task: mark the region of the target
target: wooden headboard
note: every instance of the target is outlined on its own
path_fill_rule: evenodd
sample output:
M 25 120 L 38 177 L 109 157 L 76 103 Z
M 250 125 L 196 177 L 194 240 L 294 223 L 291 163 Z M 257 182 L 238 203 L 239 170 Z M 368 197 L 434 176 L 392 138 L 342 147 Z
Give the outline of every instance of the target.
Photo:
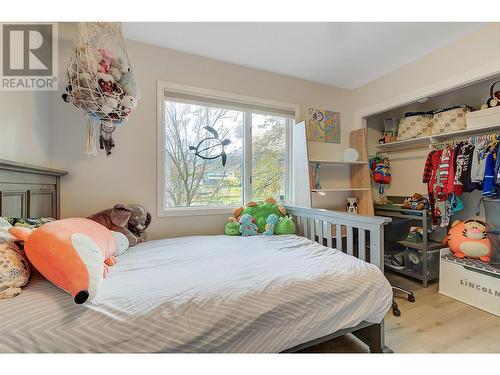
M 11 161 L 0 159 L 0 216 L 19 217 L 23 218 L 30 217 L 47 217 L 60 218 L 60 178 L 68 173 L 64 171 L 48 168 L 35 166 Z

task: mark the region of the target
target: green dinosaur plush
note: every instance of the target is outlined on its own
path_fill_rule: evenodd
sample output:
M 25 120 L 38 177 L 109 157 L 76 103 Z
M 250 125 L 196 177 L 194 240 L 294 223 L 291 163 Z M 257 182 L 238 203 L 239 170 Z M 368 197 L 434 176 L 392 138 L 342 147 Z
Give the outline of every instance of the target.
M 238 236 L 240 235 L 239 228 L 239 223 L 235 221 L 231 221 L 226 224 L 225 230 L 225 234 L 231 236 Z
M 257 225 L 260 233 L 264 232 L 266 228 L 266 221 L 270 214 L 274 214 L 281 218 L 286 215 L 286 211 L 284 207 L 276 204 L 276 201 L 272 198 L 268 198 L 264 201 L 258 202 L 249 202 L 245 208 L 241 207 L 235 210 L 234 215 L 237 220 L 241 215 L 245 214 L 249 214 L 254 218 Z
M 280 217 L 278 222 L 275 227 L 275 234 L 279 235 L 288 234 L 295 234 L 296 230 L 296 226 L 291 217 L 287 216 L 283 217 Z

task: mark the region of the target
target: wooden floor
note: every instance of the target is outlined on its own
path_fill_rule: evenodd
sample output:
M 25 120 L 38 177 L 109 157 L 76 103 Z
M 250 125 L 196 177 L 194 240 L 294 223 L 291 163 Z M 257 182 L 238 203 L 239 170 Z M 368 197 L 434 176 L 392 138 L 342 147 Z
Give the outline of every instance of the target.
M 406 300 L 405 296 L 396 291 L 395 295 L 403 298 L 395 298 L 403 315 L 395 318 L 390 310 L 385 321 L 386 329 L 386 343 L 395 353 L 500 353 L 500 318 L 494 315 L 475 308 L 438 293 L 438 282 L 430 284 L 428 288 L 424 288 L 417 282 L 389 272 L 385 274 L 392 284 L 408 288 L 413 291 L 416 297 L 416 303 L 411 303 Z M 363 343 L 350 334 L 305 350 L 310 353 L 367 353 L 368 349 Z

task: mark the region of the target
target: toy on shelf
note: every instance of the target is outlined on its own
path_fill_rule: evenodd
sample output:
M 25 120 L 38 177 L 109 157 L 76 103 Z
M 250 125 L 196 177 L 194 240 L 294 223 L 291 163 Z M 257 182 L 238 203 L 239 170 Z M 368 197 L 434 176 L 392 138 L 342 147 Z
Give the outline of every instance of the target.
M 485 108 L 481 107 L 481 109 L 490 108 L 495 107 L 500 105 L 500 89 L 499 91 L 495 91 L 495 86 L 500 83 L 500 81 L 495 81 L 490 88 L 490 95 L 485 106 Z
M 313 189 L 317 190 L 321 189 L 320 178 L 320 164 L 319 162 L 315 162 L 314 164 L 313 175 Z
M 391 202 L 385 197 L 385 185 L 390 184 L 391 180 L 391 176 L 389 160 L 387 156 L 377 154 L 369 158 L 369 163 L 372 174 L 372 178 L 375 183 L 379 185 L 379 200 L 374 203 L 381 204 L 386 204 Z
M 486 262 L 490 261 L 492 250 L 491 244 L 487 236 L 486 225 L 482 220 L 473 218 L 465 221 L 460 221 L 458 220 L 453 223 L 446 237 L 444 238 L 443 243 L 448 245 L 448 246 L 455 256 L 459 258 L 467 257 L 480 260 Z
M 414 193 L 411 197 L 407 197 L 404 201 L 403 206 L 406 209 L 419 210 L 428 209 L 429 207 L 429 203 L 427 199 L 420 194 L 418 193 Z
M 347 197 L 346 208 L 346 212 L 349 213 L 354 214 L 358 214 L 358 206 L 359 202 L 358 198 L 354 197 L 349 197 L 348 199 Z

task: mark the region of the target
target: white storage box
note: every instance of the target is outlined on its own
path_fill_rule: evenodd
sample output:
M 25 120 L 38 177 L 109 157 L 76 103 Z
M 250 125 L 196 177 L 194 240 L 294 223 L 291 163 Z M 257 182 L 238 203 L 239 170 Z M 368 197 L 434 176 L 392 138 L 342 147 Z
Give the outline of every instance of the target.
M 479 128 L 487 126 L 500 125 L 500 106 L 496 106 L 498 107 L 494 107 L 467 113 L 466 116 L 466 128 L 469 129 Z
M 450 250 L 447 248 L 441 250 L 440 265 L 439 293 L 458 300 L 475 307 L 491 313 L 500 316 L 500 270 L 476 260 L 468 259 L 459 259 L 453 256 Z

